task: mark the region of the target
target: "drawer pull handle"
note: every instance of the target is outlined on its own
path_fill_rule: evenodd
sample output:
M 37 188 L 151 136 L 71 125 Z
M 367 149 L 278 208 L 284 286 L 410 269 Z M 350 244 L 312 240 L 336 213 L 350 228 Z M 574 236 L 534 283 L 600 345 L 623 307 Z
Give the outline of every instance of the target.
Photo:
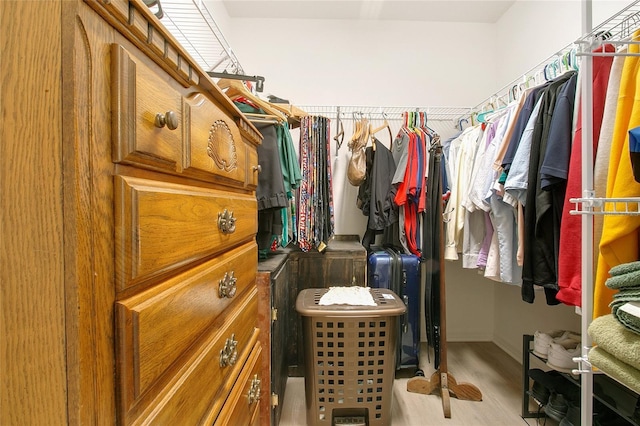
M 261 165 L 255 165 L 257 166 L 253 166 L 253 171 L 256 172 L 260 173 L 262 172 L 262 168 Z
M 236 363 L 238 354 L 237 349 L 237 345 L 238 343 L 235 339 L 235 334 L 232 334 L 230 338 L 227 338 L 225 344 L 223 348 L 220 352 L 220 367 L 232 366 Z
M 232 298 L 235 296 L 237 288 L 236 287 L 237 279 L 234 275 L 234 270 L 229 273 L 225 273 L 224 277 L 219 282 L 219 298 Z
M 222 213 L 218 212 L 218 227 L 222 233 L 226 234 L 230 234 L 234 232 L 236 228 L 235 226 L 236 222 L 236 218 L 232 216 L 234 214 L 226 209 Z
M 251 405 L 255 402 L 259 401 L 260 399 L 261 385 L 261 380 L 259 379 L 257 374 L 255 374 L 251 382 L 249 391 L 248 392 L 248 401 L 249 405 Z
M 156 114 L 154 123 L 157 128 L 162 128 L 166 125 L 170 130 L 175 130 L 178 126 L 178 119 L 176 113 L 173 111 L 167 111 L 165 114 L 159 113 Z

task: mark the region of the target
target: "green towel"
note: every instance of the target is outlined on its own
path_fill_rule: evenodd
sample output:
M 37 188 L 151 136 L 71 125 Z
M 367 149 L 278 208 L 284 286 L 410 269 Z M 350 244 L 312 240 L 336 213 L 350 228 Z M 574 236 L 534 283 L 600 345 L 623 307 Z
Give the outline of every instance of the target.
M 606 280 L 605 284 L 608 288 L 615 289 L 635 288 L 640 289 L 640 271 L 634 271 L 612 276 Z
M 620 360 L 599 347 L 595 347 L 590 349 L 588 356 L 589 361 L 592 366 L 596 367 L 606 374 L 623 384 L 637 393 L 640 393 L 640 370 L 636 369 Z
M 617 309 L 616 314 L 615 314 L 618 321 L 625 327 L 629 330 L 639 335 L 637 337 L 640 341 L 640 318 L 639 318 L 620 309 Z
M 588 333 L 594 343 L 603 350 L 611 354 L 625 363 L 635 368 L 640 370 L 640 336 L 628 330 L 615 318 L 613 314 L 609 314 L 597 318 L 592 321 L 588 328 Z
M 633 262 L 625 263 L 612 267 L 609 272 L 610 276 L 614 276 L 626 274 L 632 272 L 640 271 L 640 261 L 635 261 Z
M 622 301 L 626 302 L 631 301 L 640 301 L 640 288 L 634 289 L 636 288 L 624 288 L 626 289 L 621 289 L 612 296 L 612 301 Z
M 627 302 L 617 301 L 609 305 L 612 307 L 612 313 L 619 322 L 629 330 L 640 335 L 640 301 L 629 301 Z M 639 340 L 640 336 L 638 336 Z
M 620 306 L 628 302 L 635 302 L 640 301 L 640 289 L 622 289 L 613 295 L 613 299 L 609 306 L 611 309 L 613 315 L 617 316 L 617 312 Z

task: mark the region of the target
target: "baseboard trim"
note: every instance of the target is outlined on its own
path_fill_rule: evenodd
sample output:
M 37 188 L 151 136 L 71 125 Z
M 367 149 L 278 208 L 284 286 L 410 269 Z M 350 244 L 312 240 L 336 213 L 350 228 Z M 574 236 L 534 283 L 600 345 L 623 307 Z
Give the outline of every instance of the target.
M 447 341 L 452 342 L 489 342 L 493 341 L 493 335 L 488 333 L 476 332 L 471 332 L 467 331 L 462 333 L 447 333 Z
M 517 346 L 512 345 L 508 340 L 504 339 L 496 338 L 495 335 L 492 340 L 494 344 L 495 344 L 501 349 L 513 358 L 520 363 L 522 363 L 522 356 L 521 349 L 522 351 L 521 345 Z

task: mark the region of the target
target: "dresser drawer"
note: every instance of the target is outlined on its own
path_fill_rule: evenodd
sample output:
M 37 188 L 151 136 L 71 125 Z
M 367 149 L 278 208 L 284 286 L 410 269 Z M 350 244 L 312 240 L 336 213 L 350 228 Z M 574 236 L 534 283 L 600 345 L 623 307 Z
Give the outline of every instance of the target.
M 116 224 L 116 287 L 119 292 L 144 280 L 175 269 L 186 264 L 223 251 L 243 241 L 250 241 L 257 231 L 256 202 L 253 196 L 125 176 L 115 176 Z M 224 216 L 235 218 L 234 228 L 224 228 Z
M 185 99 L 185 147 L 184 168 L 185 174 L 201 177 L 208 180 L 215 179 L 237 183 L 244 186 L 246 180 L 248 147 L 242 138 L 236 124 L 217 106 L 199 92 Z
M 259 409 L 262 384 L 261 371 L 261 366 L 262 350 L 261 345 L 257 343 L 235 385 L 230 393 L 225 405 L 216 419 L 214 425 L 219 426 L 252 425 L 260 425 L 258 413 Z M 211 424 L 211 421 L 205 421 L 206 424 Z M 262 401 L 263 404 L 269 401 Z
M 111 52 L 112 84 L 112 112 L 113 162 L 131 164 L 174 172 L 180 172 L 182 168 L 183 124 L 182 96 L 171 84 L 172 78 L 158 67 L 146 60 L 139 58 L 119 44 L 112 44 Z
M 214 321 L 221 312 L 255 283 L 253 271 L 257 266 L 257 246 L 252 242 L 190 270 L 137 295 L 116 303 L 116 321 L 118 357 L 121 361 L 119 369 L 121 395 L 129 404 L 147 391 L 158 379 L 198 338 Z M 221 287 L 231 287 L 227 284 L 233 284 L 234 296 L 229 289 L 227 296 L 221 296 Z
M 188 358 L 170 381 L 159 390 L 154 387 L 130 408 L 126 406 L 121 408 L 126 413 L 125 424 L 157 424 L 162 425 L 185 424 L 193 425 L 201 423 L 204 417 L 217 416 L 227 396 L 234 384 L 258 339 L 258 329 L 256 328 L 257 302 L 256 290 L 254 288 L 233 307 L 223 322 L 221 318 L 219 327 L 213 327 L 213 332 L 193 355 Z M 237 342 L 235 349 L 237 355 L 234 364 L 221 366 L 221 355 L 232 338 Z

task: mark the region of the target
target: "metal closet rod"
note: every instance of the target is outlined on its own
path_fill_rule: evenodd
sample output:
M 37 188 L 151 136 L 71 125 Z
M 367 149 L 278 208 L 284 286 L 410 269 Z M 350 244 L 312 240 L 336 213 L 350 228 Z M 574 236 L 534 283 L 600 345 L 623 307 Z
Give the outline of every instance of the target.
M 366 118 L 385 119 L 390 120 L 403 120 L 402 113 L 407 112 L 424 112 L 427 116 L 427 120 L 432 121 L 449 121 L 458 117 L 463 114 L 472 112 L 470 107 L 414 106 L 367 106 L 347 105 L 336 106 L 332 105 L 322 106 L 317 106 L 300 105 L 299 107 L 311 115 L 324 115 L 334 119 L 339 113 L 341 119 L 346 120 L 360 119 L 356 115 L 361 114 Z

